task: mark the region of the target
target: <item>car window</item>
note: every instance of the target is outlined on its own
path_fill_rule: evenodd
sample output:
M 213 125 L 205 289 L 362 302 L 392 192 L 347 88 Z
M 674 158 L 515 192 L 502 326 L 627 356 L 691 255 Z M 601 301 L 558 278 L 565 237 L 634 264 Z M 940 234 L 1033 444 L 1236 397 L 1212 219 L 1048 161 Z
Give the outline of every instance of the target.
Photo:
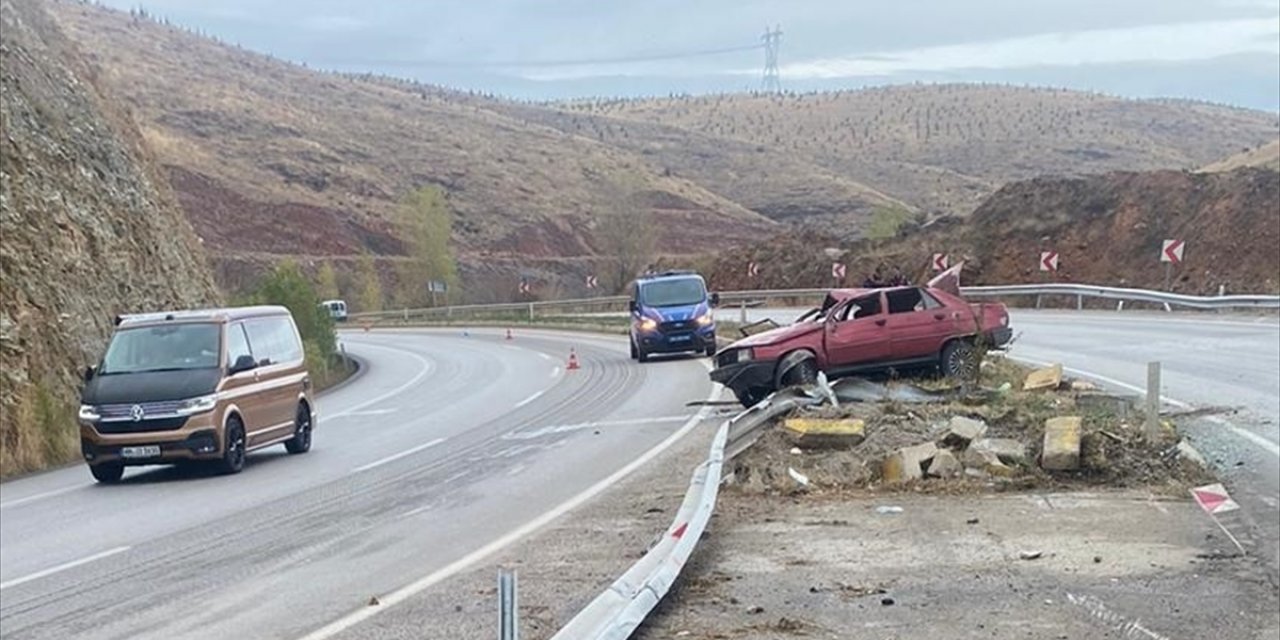
M 246 321 L 245 326 L 253 354 L 260 364 L 275 364 L 302 359 L 302 351 L 289 318 L 279 317 L 260 318 Z
M 919 290 L 924 310 L 930 310 L 943 307 L 944 305 L 935 297 L 925 290 Z
M 857 299 L 850 304 L 845 312 L 852 319 L 859 319 L 879 315 L 881 311 L 880 297 L 878 294 Z
M 888 305 L 890 314 L 907 313 L 924 310 L 926 307 L 919 289 L 912 288 L 887 292 Z
M 241 356 L 253 356 L 242 324 L 237 323 L 228 326 L 226 339 L 227 345 L 227 363 L 232 366 Z

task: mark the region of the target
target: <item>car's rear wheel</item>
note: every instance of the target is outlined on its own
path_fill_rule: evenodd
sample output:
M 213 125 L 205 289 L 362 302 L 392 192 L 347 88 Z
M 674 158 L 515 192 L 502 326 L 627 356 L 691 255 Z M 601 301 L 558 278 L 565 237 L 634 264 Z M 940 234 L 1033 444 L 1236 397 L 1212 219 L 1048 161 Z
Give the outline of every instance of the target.
M 304 403 L 300 403 L 296 411 L 295 422 L 295 434 L 293 438 L 285 442 L 286 451 L 291 454 L 299 454 L 306 453 L 311 448 L 312 434 L 312 416 L 309 406 Z
M 962 340 L 954 340 L 946 345 L 941 353 L 939 367 L 943 376 L 960 380 L 968 380 L 973 378 L 979 365 L 977 361 L 977 351 L 969 342 Z
M 124 471 L 124 465 L 116 463 L 103 463 L 99 464 L 90 465 L 90 469 L 91 473 L 97 482 L 105 484 L 114 484 L 121 481 Z
M 218 470 L 224 474 L 235 474 L 240 472 L 244 467 L 246 456 L 245 430 L 241 421 L 238 417 L 233 417 L 228 420 L 226 427 L 223 456 L 218 464 Z

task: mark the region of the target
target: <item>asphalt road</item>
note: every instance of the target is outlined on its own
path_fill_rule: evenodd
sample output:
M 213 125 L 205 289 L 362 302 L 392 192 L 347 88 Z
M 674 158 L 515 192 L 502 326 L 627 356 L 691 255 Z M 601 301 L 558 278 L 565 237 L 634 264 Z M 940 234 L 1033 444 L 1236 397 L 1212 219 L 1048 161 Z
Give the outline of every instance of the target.
M 374 609 L 365 605 L 376 594 L 384 607 L 449 577 L 602 490 L 701 419 L 686 403 L 712 396 L 704 360 L 680 359 L 641 365 L 629 361 L 622 339 L 528 332 L 508 342 L 495 332 L 410 331 L 343 334 L 349 352 L 371 364 L 360 378 L 321 399 L 313 451 L 303 456 L 287 456 L 281 447 L 252 454 L 242 475 L 222 477 L 158 467 L 130 470 L 121 486 L 95 486 L 85 468 L 77 466 L 0 484 L 0 633 L 5 638 L 276 638 L 323 637 L 357 624 Z M 569 347 L 575 347 L 583 369 L 566 371 Z
M 1165 411 L 1222 410 L 1192 421 L 1188 439 L 1221 471 L 1233 496 L 1241 503 L 1256 529 L 1255 541 L 1275 581 L 1280 573 L 1280 319 L 1275 315 L 1259 316 L 1192 313 L 1085 311 L 1041 311 L 1012 309 L 1011 322 L 1016 338 L 1009 355 L 1034 364 L 1063 363 L 1068 374 L 1094 379 L 1113 391 L 1129 394 L 1145 394 L 1147 362 L 1159 361 L 1162 368 L 1162 397 Z M 748 322 L 768 318 L 787 323 L 802 313 L 804 309 L 747 309 Z M 718 315 L 725 320 L 740 320 L 739 309 L 722 309 Z

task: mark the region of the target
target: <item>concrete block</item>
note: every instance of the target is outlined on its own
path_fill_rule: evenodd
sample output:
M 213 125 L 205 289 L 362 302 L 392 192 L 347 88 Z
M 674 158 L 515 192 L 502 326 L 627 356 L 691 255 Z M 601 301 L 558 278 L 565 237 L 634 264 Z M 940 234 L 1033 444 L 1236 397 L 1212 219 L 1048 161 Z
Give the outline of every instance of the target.
M 987 477 L 991 476 L 1010 477 L 1016 474 L 1016 469 L 1002 463 L 997 455 L 990 451 L 976 450 L 972 447 L 961 453 L 961 459 L 965 468 L 965 475 L 972 477 Z
M 932 477 L 949 479 L 959 477 L 963 471 L 963 466 L 957 458 L 954 453 L 948 450 L 940 450 L 934 455 L 927 468 L 927 475 Z
M 901 449 L 885 459 L 882 464 L 882 477 L 886 482 L 893 483 L 919 479 L 924 476 L 924 466 L 931 461 L 938 452 L 936 445 L 931 442 Z
M 983 421 L 961 416 L 953 416 L 948 425 L 948 431 L 942 442 L 946 446 L 958 449 L 962 449 L 968 446 L 970 442 L 982 438 L 985 434 L 988 428 L 987 424 Z
M 1027 462 L 1027 455 L 1026 446 L 1019 440 L 1008 438 L 982 438 L 972 442 L 966 452 L 972 451 L 981 454 L 990 454 L 996 456 L 997 460 L 1003 464 L 1011 466 L 1025 466 Z
M 1059 363 L 1046 368 L 1038 369 L 1029 373 L 1024 382 L 1023 390 L 1030 390 L 1055 389 L 1059 387 L 1062 381 L 1063 373 L 1063 365 Z
M 1048 419 L 1045 424 L 1041 462 L 1042 469 L 1050 470 L 1073 470 L 1078 468 L 1080 463 L 1082 428 L 1082 418 L 1077 416 L 1059 417 Z
M 789 418 L 783 422 L 784 432 L 794 444 L 803 448 L 813 449 L 828 448 L 849 448 L 862 443 L 865 438 L 865 422 L 860 419 Z

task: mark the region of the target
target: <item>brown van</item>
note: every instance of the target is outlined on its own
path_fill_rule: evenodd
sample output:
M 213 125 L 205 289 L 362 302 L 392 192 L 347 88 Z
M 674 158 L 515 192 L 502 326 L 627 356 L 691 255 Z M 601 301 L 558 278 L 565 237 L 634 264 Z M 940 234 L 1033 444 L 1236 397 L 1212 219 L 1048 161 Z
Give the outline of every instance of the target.
M 125 466 L 213 461 L 223 473 L 239 473 L 249 451 L 281 443 L 295 455 L 309 450 L 316 416 L 302 342 L 289 310 L 278 305 L 193 311 L 182 311 L 117 317 L 115 332 L 99 365 L 86 369 L 79 416 L 83 456 L 97 481 L 110 484 L 121 480 Z

